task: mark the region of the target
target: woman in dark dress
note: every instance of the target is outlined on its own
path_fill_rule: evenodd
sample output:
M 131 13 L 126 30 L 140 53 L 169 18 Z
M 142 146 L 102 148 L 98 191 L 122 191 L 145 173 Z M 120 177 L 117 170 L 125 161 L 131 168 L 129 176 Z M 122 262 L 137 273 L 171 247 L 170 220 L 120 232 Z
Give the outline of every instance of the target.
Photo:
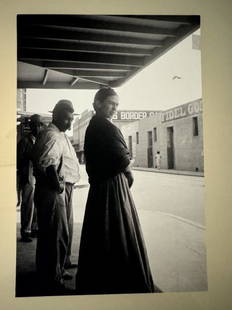
M 130 166 L 130 155 L 123 137 L 119 129 L 110 122 L 117 108 L 119 99 L 115 91 L 110 88 L 101 88 L 96 94 L 94 100 L 94 108 L 96 113 L 91 120 L 86 132 L 84 149 L 86 161 L 86 168 L 89 178 L 90 187 L 86 207 L 81 237 L 78 266 L 76 278 L 76 294 L 100 294 L 145 293 L 154 292 L 154 286 L 150 269 L 148 259 L 139 221 L 130 190 L 133 183 L 133 178 Z

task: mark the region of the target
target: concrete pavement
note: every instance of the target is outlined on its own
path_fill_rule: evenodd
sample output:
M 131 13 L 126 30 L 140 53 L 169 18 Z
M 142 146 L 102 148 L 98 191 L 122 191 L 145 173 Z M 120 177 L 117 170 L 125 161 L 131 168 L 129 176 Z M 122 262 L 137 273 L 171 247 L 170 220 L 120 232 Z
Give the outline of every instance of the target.
M 138 212 L 147 249 L 151 268 L 155 283 L 164 292 L 174 292 L 197 291 L 207 290 L 206 251 L 204 239 L 205 235 L 205 231 L 204 227 L 196 223 L 179 218 L 170 214 L 159 212 L 153 212 L 145 210 L 139 210 Z
M 138 212 L 148 252 L 150 264 L 156 285 L 164 292 L 197 291 L 207 290 L 207 277 L 205 237 L 205 228 L 203 225 L 169 213 L 159 212 L 155 212 L 147 210 L 139 209 Z M 88 179 L 84 169 L 84 165 L 80 166 L 82 178 L 77 185 L 77 195 L 80 199 L 76 202 L 78 206 L 76 218 L 81 225 L 84 214 L 84 206 L 80 207 L 87 194 Z M 161 170 L 149 168 L 143 168 L 133 167 L 134 170 L 184 175 L 189 176 L 203 176 L 203 173 L 199 172 L 168 170 Z
M 204 238 L 205 230 L 194 223 L 189 223 L 165 213 L 139 210 L 138 213 L 148 253 L 149 260 L 155 284 L 160 289 L 164 292 L 176 292 L 199 291 L 207 290 L 206 253 Z M 37 296 L 39 290 L 36 286 L 35 265 L 35 259 L 36 239 L 31 243 L 21 243 L 19 236 L 20 228 L 18 223 L 17 250 L 17 279 L 16 284 L 17 296 Z M 82 224 L 75 222 L 74 229 L 74 236 L 72 261 L 76 263 L 78 255 L 80 236 Z M 76 269 L 71 270 L 74 277 L 72 280 L 66 281 L 66 286 L 70 289 L 74 289 L 75 285 L 75 277 Z
M 206 255 L 206 251 L 204 239 L 205 235 L 205 227 L 199 224 L 168 213 L 140 209 L 138 212 L 147 249 L 151 268 L 155 284 L 164 292 L 174 292 L 197 291 L 207 290 Z M 35 267 L 35 250 L 36 240 L 29 244 L 25 244 L 19 241 L 19 223 L 20 215 L 19 208 L 17 210 L 18 227 L 17 250 L 17 272 L 18 278 L 17 283 L 18 296 L 36 296 L 35 277 L 34 279 Z M 78 254 L 80 233 L 83 219 L 85 202 L 88 190 L 88 179 L 82 164 L 81 169 L 81 179 L 75 190 L 77 198 L 74 202 L 77 205 L 77 209 L 73 247 L 73 260 L 76 264 Z M 74 280 L 67 281 L 66 285 L 70 288 L 74 288 Z M 74 276 L 76 270 L 72 270 Z

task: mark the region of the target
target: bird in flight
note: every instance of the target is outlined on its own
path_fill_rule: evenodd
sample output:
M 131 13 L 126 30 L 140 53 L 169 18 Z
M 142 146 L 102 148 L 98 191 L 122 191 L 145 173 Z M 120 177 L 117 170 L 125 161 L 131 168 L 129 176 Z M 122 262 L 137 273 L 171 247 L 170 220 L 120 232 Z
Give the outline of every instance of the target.
M 176 75 L 172 77 L 172 80 L 179 79 L 181 79 L 181 77 Z

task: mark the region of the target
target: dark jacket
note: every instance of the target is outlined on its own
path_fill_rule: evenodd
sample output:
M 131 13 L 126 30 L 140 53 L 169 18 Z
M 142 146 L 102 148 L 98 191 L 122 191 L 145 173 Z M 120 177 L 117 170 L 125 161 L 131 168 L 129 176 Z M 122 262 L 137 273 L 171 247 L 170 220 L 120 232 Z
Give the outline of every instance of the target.
M 32 184 L 34 181 L 33 173 L 32 156 L 32 151 L 34 143 L 33 142 L 33 138 L 32 134 L 28 134 L 19 141 L 17 145 L 17 171 L 19 178 L 20 186 L 24 186 L 27 182 L 28 183 Z

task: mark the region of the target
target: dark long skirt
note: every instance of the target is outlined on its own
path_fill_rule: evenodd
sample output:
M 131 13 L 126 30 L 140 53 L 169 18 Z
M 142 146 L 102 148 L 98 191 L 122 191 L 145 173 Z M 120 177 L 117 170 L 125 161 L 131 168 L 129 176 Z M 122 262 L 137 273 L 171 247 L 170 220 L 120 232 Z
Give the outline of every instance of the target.
M 129 189 L 127 180 L 122 173 L 104 182 L 96 184 L 92 184 L 89 191 L 84 220 L 82 231 L 77 274 L 76 279 L 76 294 L 82 294 L 147 293 L 154 292 L 154 286 L 150 269 L 146 250 L 139 221 L 132 197 Z

